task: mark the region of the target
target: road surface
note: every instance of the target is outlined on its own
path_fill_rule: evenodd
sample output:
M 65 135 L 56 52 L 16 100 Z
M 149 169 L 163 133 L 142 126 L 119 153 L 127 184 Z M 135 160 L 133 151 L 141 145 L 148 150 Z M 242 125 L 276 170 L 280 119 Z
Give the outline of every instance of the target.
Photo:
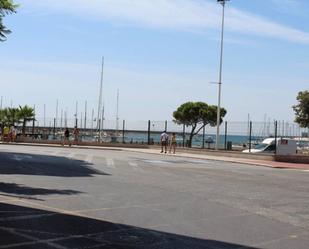
M 176 157 L 159 153 L 155 155 L 117 150 L 99 150 L 55 147 L 6 145 L 2 144 L 0 150 L 0 248 L 57 248 L 61 249 L 74 248 L 177 248 L 244 249 L 309 249 L 309 172 L 302 170 L 282 170 L 235 163 Z

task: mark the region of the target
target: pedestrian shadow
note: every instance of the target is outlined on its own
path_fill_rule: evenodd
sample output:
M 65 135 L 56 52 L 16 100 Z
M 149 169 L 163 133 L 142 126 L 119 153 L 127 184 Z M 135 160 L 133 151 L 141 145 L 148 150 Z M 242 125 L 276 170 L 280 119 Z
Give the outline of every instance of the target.
M 109 175 L 109 174 L 91 167 L 92 164 L 82 160 L 78 160 L 73 158 L 69 158 L 60 156 L 43 155 L 33 154 L 17 153 L 7 152 L 0 152 L 0 174 L 15 175 L 40 175 L 44 176 L 67 177 L 93 177 L 93 175 Z
M 124 249 L 194 249 L 259 249 L 248 246 L 225 242 L 207 239 L 201 239 L 149 229 L 88 218 L 53 212 L 8 204 L 4 203 L 0 203 L 0 248 L 29 248 L 33 249 L 48 248 L 81 248 Z
M 59 195 L 73 195 L 82 194 L 83 192 L 72 190 L 62 190 L 54 189 L 36 188 L 28 187 L 26 186 L 13 183 L 8 183 L 0 182 L 0 195 L 4 195 L 6 196 L 22 198 L 29 199 L 42 200 L 32 196 L 47 195 L 54 195 L 52 194 Z

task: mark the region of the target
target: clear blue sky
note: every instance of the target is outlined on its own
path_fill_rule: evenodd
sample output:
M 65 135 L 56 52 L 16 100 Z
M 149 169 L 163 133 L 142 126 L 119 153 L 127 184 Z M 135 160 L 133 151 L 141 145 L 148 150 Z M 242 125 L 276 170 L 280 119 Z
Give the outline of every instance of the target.
M 130 120 L 171 120 L 173 111 L 181 104 L 187 101 L 203 101 L 217 106 L 217 86 L 209 82 L 218 81 L 220 41 L 221 6 L 214 0 L 42 0 L 16 0 L 20 5 L 17 14 L 4 18 L 5 23 L 13 32 L 5 43 L 0 43 L 0 83 L 4 106 L 24 104 L 35 105 L 39 116 L 43 117 L 43 105 L 46 104 L 47 116 L 54 118 L 57 98 L 61 109 L 67 108 L 72 118 L 75 111 L 75 102 L 78 101 L 80 108 L 88 101 L 89 112 L 97 107 L 101 61 L 101 57 L 105 55 L 105 67 L 103 92 L 106 114 L 106 119 L 114 120 L 116 112 L 116 92 L 120 89 L 120 118 Z M 291 106 L 296 103 L 297 92 L 309 89 L 309 0 L 232 0 L 226 4 L 226 23 L 222 95 L 222 106 L 228 110 L 226 121 L 246 121 L 249 112 L 253 121 L 263 121 L 264 117 L 281 120 L 292 121 L 294 116 Z

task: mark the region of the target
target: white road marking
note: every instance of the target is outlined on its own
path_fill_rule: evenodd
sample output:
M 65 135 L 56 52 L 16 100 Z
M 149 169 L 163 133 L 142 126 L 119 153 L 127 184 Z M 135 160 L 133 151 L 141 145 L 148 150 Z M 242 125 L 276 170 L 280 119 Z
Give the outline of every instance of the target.
M 92 154 L 88 154 L 85 159 L 85 163 L 86 162 L 90 164 L 92 163 L 93 159 L 93 155 Z
M 106 162 L 108 167 L 113 168 L 115 168 L 114 161 L 112 158 L 106 158 Z
M 49 155 L 53 156 L 57 156 L 60 152 L 61 151 L 51 151 L 46 153 L 50 154 Z
M 166 161 L 160 160 L 141 160 L 147 163 L 158 164 L 171 164 L 171 163 Z
M 211 161 L 201 160 L 189 160 L 186 162 L 191 163 L 204 164 L 208 164 L 213 163 Z
M 23 161 L 25 159 L 31 159 L 32 157 L 33 156 L 25 155 L 14 155 L 13 158 L 13 160 L 19 161 Z
M 71 153 L 66 156 L 66 157 L 70 159 L 74 158 L 75 154 L 73 153 Z
M 138 166 L 139 165 L 135 162 L 130 161 L 130 162 L 127 163 L 132 167 L 134 171 L 144 171 Z

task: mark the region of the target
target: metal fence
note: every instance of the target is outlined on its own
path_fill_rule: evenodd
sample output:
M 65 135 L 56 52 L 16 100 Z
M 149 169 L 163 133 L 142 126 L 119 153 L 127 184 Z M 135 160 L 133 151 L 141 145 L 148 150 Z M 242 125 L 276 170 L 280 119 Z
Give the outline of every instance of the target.
M 172 121 L 158 121 L 152 120 L 144 121 L 116 120 L 105 120 L 101 121 L 85 119 L 66 119 L 44 118 L 36 118 L 36 121 L 31 124 L 28 123 L 27 132 L 29 136 L 34 136 L 41 139 L 59 139 L 66 126 L 71 129 L 76 125 L 80 130 L 80 139 L 84 141 L 96 141 L 109 142 L 132 143 L 158 144 L 160 140 L 160 134 L 165 130 L 169 133 L 175 132 L 179 146 L 188 146 L 188 138 L 191 131 L 192 127 L 177 124 Z M 290 137 L 297 138 L 302 136 L 307 131 L 301 128 L 296 124 L 283 121 L 263 122 L 238 122 L 226 121 L 221 124 L 220 129 L 219 145 L 221 149 L 231 149 L 231 147 L 240 147 L 251 146 L 251 144 L 257 143 L 267 137 Z M 194 138 L 192 142 L 192 147 L 213 148 L 216 137 L 216 127 L 212 127 L 208 125 L 198 133 Z

